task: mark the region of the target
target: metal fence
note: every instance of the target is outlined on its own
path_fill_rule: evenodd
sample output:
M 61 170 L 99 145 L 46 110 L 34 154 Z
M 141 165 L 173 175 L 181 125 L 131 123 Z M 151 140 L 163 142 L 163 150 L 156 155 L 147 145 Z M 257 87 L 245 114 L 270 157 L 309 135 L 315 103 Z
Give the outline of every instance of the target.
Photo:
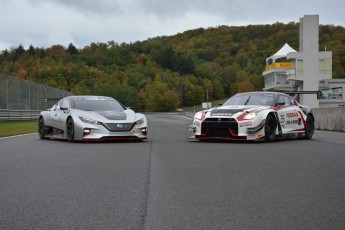
M 38 111 L 45 110 L 53 106 L 56 101 L 48 99 L 55 98 L 62 98 L 73 94 L 66 91 L 43 85 L 20 79 L 2 74 L 0 74 L 0 110 L 4 111 L 6 110 L 29 111 Z

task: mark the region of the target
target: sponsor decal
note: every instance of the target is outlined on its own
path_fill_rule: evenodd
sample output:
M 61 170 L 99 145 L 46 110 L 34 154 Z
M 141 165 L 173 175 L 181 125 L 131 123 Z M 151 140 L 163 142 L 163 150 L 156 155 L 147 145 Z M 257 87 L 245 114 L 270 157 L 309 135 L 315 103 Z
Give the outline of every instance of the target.
M 226 112 L 218 112 L 216 113 L 211 113 L 211 116 L 232 116 L 233 114 L 234 113 Z
M 82 100 L 89 101 L 102 101 L 109 100 L 109 99 L 98 97 L 83 97 L 79 98 L 73 98 L 74 101 L 84 101 Z
M 247 140 L 254 140 L 255 138 L 255 136 L 253 135 L 248 135 L 247 138 Z
M 286 115 L 288 118 L 299 117 L 298 113 L 296 112 L 290 112 L 292 113 L 287 113 Z
M 286 122 L 286 125 L 298 125 L 300 123 L 299 120 L 290 120 Z
M 244 110 L 240 109 L 213 109 L 211 112 L 210 116 L 231 116 L 238 112 L 242 112 Z
M 239 122 L 239 126 L 241 127 L 245 127 L 250 126 L 253 124 L 252 121 L 242 121 L 244 122 Z

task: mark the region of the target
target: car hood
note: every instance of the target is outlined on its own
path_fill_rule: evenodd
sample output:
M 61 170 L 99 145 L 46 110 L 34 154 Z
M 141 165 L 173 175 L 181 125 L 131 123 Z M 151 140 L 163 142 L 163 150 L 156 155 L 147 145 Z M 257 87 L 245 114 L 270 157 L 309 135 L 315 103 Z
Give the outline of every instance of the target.
M 223 106 L 210 109 L 206 114 L 207 117 L 218 116 L 232 116 L 238 113 L 248 112 L 252 112 L 255 111 L 269 108 L 269 106 L 262 106 L 244 105 L 234 105 L 232 106 Z
M 119 121 L 126 122 L 134 122 L 136 119 L 136 113 L 132 110 L 128 109 L 123 111 L 122 112 L 114 110 L 104 111 L 89 111 L 75 110 L 74 113 L 76 115 L 88 118 L 90 118 L 103 122 Z

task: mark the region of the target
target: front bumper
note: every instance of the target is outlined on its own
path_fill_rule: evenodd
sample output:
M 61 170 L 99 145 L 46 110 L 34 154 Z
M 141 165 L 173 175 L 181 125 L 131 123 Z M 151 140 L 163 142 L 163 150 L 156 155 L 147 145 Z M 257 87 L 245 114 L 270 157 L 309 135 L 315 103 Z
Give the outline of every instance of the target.
M 256 140 L 262 140 L 264 135 L 264 129 L 263 129 L 265 121 L 261 121 L 259 124 L 255 124 L 251 121 L 240 121 L 240 122 L 233 118 L 206 118 L 205 120 L 198 122 L 193 122 L 193 127 L 188 129 L 192 130 L 194 135 L 188 139 L 207 140 L 251 140 L 249 141 Z
M 112 140 L 142 140 L 147 139 L 147 135 L 148 131 L 146 124 L 125 123 L 121 123 L 122 127 L 120 129 L 117 125 L 117 123 L 99 124 L 95 125 L 91 124 L 87 124 L 82 122 L 75 122 L 75 140 L 83 141 Z

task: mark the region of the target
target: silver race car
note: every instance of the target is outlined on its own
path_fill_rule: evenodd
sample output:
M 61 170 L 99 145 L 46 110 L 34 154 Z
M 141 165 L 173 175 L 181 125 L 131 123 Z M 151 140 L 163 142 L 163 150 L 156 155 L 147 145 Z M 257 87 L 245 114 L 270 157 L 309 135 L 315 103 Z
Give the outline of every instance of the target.
M 189 128 L 193 133 L 192 139 L 205 140 L 265 140 L 270 142 L 277 138 L 292 137 L 302 137 L 307 139 L 311 139 L 314 133 L 314 117 L 310 108 L 300 104 L 293 98 L 283 93 L 267 92 L 250 92 L 246 93 L 240 93 L 233 96 L 222 105 L 218 107 L 205 110 L 196 113 L 192 122 Z
M 96 96 L 70 96 L 62 99 L 47 111 L 41 111 L 38 123 L 38 132 L 41 139 L 47 138 L 66 139 L 69 141 L 98 141 L 111 139 L 112 140 L 143 140 L 147 138 L 147 120 L 145 115 L 140 113 L 136 113 L 132 110 L 125 107 L 116 100 L 110 97 Z

